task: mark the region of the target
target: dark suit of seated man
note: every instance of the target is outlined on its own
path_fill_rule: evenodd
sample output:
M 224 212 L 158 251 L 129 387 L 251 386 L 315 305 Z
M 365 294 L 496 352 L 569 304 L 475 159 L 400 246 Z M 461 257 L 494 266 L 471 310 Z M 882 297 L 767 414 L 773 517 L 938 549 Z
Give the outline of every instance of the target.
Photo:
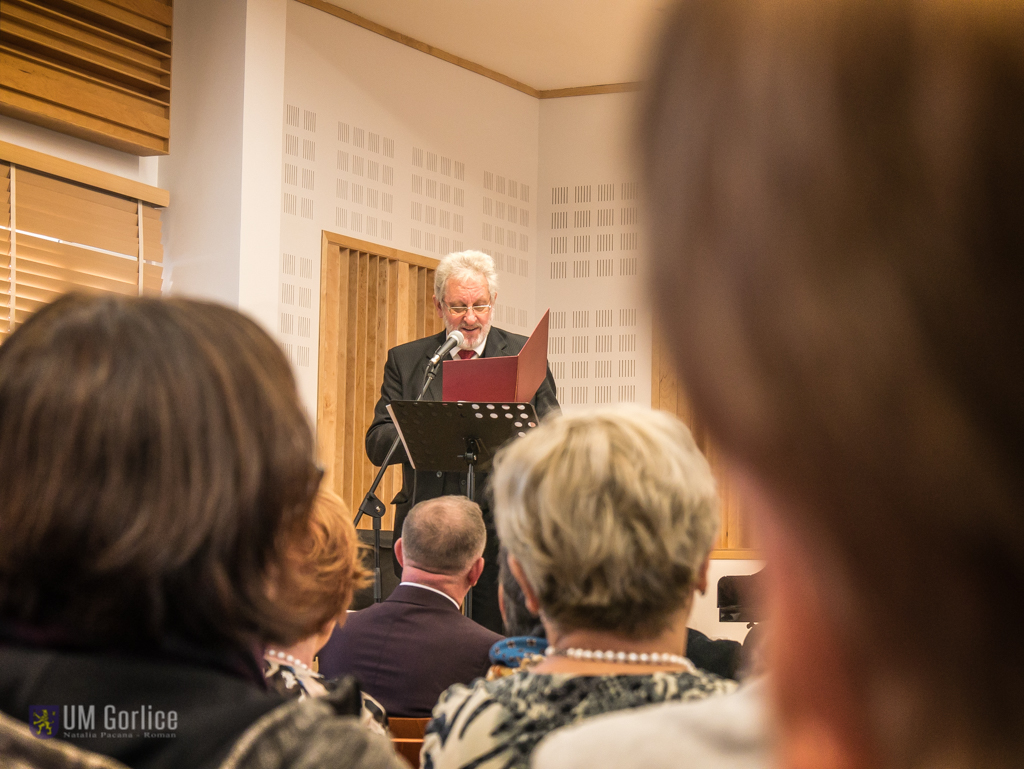
M 479 505 L 461 496 L 441 496 L 415 505 L 404 521 L 401 538 L 394 543 L 395 553 L 403 568 L 403 581 L 384 602 L 350 614 L 320 653 L 320 672 L 330 679 L 347 673 L 356 676 L 367 693 L 380 701 L 390 715 L 398 717 L 428 717 L 442 692 L 455 683 L 466 683 L 485 674 L 489 666 L 489 648 L 502 637 L 462 615 L 458 607 L 483 570 L 486 531 Z

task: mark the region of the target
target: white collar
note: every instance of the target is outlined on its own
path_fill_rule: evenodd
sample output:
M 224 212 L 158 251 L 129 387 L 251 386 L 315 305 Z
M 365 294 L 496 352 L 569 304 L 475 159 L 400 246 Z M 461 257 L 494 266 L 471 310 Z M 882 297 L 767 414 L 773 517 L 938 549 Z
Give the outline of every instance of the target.
M 416 587 L 430 591 L 442 596 L 451 601 L 456 608 L 461 610 L 459 603 L 452 597 L 442 591 L 432 587 L 412 582 L 400 582 L 400 586 L 411 586 Z
M 472 348 L 477 355 L 477 357 L 482 357 L 482 356 L 490 330 L 489 327 L 487 334 L 484 334 L 480 342 L 476 347 Z M 458 358 L 459 348 L 454 348 L 450 353 L 451 358 L 456 359 Z

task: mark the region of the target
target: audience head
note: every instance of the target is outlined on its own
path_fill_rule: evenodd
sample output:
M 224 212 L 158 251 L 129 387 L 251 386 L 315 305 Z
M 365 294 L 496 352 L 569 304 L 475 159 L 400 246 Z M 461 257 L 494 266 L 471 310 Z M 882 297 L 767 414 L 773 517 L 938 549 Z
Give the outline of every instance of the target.
M 506 636 L 527 636 L 544 637 L 545 632 L 538 616 L 530 611 L 526 604 L 525 595 L 508 564 L 508 551 L 503 545 L 498 554 L 499 570 L 498 584 L 499 592 L 499 603 Z
M 486 540 L 486 529 L 479 505 L 465 497 L 452 495 L 438 497 L 418 503 L 409 512 L 403 524 L 400 545 L 404 568 L 412 568 L 431 574 L 452 577 L 462 577 L 471 571 L 481 560 Z
M 0 620 L 30 637 L 93 646 L 157 646 L 166 641 L 250 649 L 264 641 L 288 643 L 313 632 L 321 618 L 320 606 L 290 606 L 284 597 L 292 594 L 287 556 L 296 538 L 308 534 L 311 506 L 321 475 L 313 460 L 314 443 L 287 360 L 272 339 L 253 322 L 232 309 L 197 301 L 66 295 L 35 313 L 0 346 Z
M 489 331 L 492 314 L 492 305 L 496 299 L 498 288 L 497 274 L 492 257 L 480 251 L 465 251 L 448 254 L 440 261 L 435 271 L 434 288 L 435 308 L 449 333 L 457 329 L 465 336 L 461 349 L 473 349 L 479 345 Z
M 653 638 L 667 629 L 681 610 L 687 610 L 695 588 L 701 580 L 719 525 L 718 501 L 710 469 L 685 426 L 666 413 L 635 407 L 616 407 L 566 414 L 546 421 L 499 452 L 493 474 L 496 525 L 501 539 L 539 602 L 541 616 L 564 632 L 577 629 L 614 631 L 636 639 Z
M 769 645 L 787 743 L 814 732 L 833 741 L 850 766 L 1016 765 L 1024 743 L 1024 650 L 1005 622 L 1024 591 L 1024 370 L 1024 149 L 1024 4 L 1008 2 L 693 0 L 680 6 L 664 35 L 642 117 L 641 139 L 650 212 L 654 292 L 694 409 L 723 451 L 762 526 L 772 572 L 769 581 L 778 641 Z
M 329 624 L 332 628 L 334 619 L 343 618 L 352 600 L 354 592 L 372 582 L 372 576 L 363 565 L 356 531 L 345 503 L 338 495 L 322 487 L 315 497 L 309 534 L 298 540 L 292 551 L 290 568 L 295 575 L 294 586 L 297 592 L 290 598 L 293 603 L 313 605 L 321 604 L 321 624 Z

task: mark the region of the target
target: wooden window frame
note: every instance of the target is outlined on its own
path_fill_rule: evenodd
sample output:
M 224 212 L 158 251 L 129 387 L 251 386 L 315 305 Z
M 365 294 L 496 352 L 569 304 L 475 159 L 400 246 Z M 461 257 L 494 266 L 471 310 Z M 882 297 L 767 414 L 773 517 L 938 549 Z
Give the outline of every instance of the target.
M 169 194 L 161 189 L 0 141 L 0 161 L 8 168 L 10 217 L 4 228 L 9 237 L 6 252 L 8 287 L 4 293 L 7 304 L 0 322 L 4 337 L 38 306 L 67 290 L 109 291 L 124 294 L 134 281 L 138 295 L 160 294 L 162 286 L 163 259 L 158 208 L 169 204 Z M 97 209 L 114 224 L 109 231 L 82 213 L 76 223 L 74 210 L 87 211 Z M 33 268 L 25 270 L 24 288 L 19 292 L 19 259 Z M 118 261 L 123 259 L 126 267 L 134 262 L 134 278 L 125 281 L 126 273 Z M 131 237 L 114 242 L 105 239 L 132 231 Z M 51 196 L 58 201 L 66 195 L 68 206 L 48 200 Z M 47 209 L 52 205 L 56 217 L 50 221 Z M 56 212 L 67 211 L 66 219 Z M 33 221 L 27 227 L 22 220 Z

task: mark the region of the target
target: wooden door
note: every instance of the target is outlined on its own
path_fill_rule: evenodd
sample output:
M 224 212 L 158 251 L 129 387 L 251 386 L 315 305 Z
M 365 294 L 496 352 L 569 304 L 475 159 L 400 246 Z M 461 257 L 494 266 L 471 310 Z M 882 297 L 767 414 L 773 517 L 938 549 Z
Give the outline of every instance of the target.
M 344 500 L 354 514 L 378 471 L 365 455 L 364 440 L 380 390 L 388 350 L 394 346 L 439 332 L 443 326 L 432 304 L 434 272 L 437 260 L 326 232 L 322 239 L 317 430 L 318 457 L 326 471 L 324 483 Z M 390 501 L 401 487 L 400 465 L 390 467 L 376 495 L 388 506 L 381 528 L 393 529 L 394 507 Z M 359 528 L 372 528 L 372 520 L 364 517 Z

